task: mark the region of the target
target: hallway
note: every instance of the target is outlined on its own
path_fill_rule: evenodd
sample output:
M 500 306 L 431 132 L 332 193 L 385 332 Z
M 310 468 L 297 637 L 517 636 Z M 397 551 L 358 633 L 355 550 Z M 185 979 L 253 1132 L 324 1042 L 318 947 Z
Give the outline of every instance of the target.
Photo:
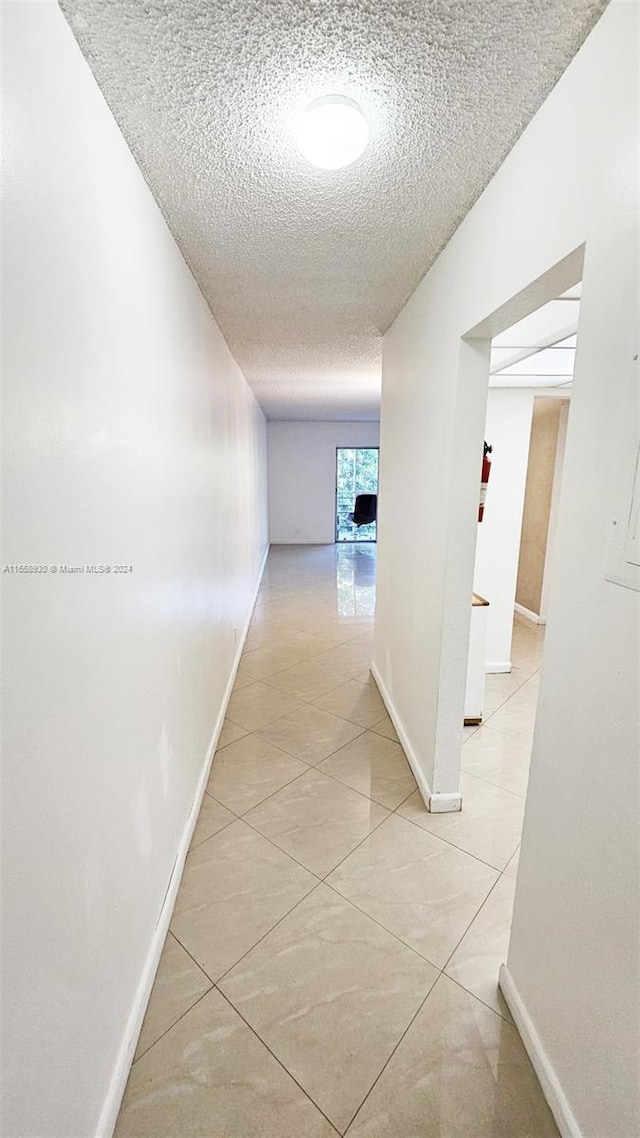
M 376 546 L 272 547 L 116 1130 L 117 1138 L 296 1138 L 342 1134 L 360 1138 L 550 1138 L 558 1132 L 495 981 L 506 957 L 542 645 L 542 631 L 516 618 L 512 674 L 488 677 L 486 720 L 482 727 L 465 729 L 462 814 L 428 814 L 368 668 L 372 653 Z

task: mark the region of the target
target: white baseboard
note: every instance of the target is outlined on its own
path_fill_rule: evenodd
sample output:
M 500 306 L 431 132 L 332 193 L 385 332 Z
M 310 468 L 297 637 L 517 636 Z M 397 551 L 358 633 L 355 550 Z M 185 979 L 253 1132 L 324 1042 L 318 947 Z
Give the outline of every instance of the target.
M 500 661 L 496 662 L 490 661 L 485 663 L 485 674 L 499 674 L 510 673 L 512 669 L 512 662 L 510 661 Z
M 457 812 L 461 810 L 462 804 L 462 797 L 460 793 L 432 793 L 431 788 L 422 770 L 412 745 L 390 695 L 375 663 L 372 662 L 370 670 L 377 686 L 406 756 L 428 811 L 436 813 Z
M 517 613 L 527 619 L 536 624 L 542 625 L 546 625 L 546 617 L 543 617 L 528 609 L 518 603 L 514 603 L 514 608 Z
M 499 985 L 540 1083 L 545 1098 L 552 1112 L 562 1138 L 584 1138 L 583 1133 L 574 1115 L 549 1057 L 517 989 L 507 966 L 503 964 L 500 970 Z
M 269 550 L 267 545 L 258 576 L 253 598 L 237 648 L 227 685 L 207 750 L 195 794 L 183 831 L 165 895 L 142 972 L 132 1007 L 115 1063 L 109 1087 L 94 1138 L 112 1138 L 138 1040 L 170 922 L 186 859 L 206 788 L 218 738 L 222 727 L 258 594 Z

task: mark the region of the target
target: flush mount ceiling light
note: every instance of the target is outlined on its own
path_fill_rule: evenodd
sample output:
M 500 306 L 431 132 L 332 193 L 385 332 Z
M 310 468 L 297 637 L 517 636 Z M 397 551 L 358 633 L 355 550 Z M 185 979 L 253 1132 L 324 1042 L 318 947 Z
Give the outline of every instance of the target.
M 365 151 L 369 138 L 369 126 L 357 103 L 347 97 L 331 95 L 316 99 L 306 109 L 299 124 L 297 138 L 298 146 L 303 156 L 312 164 L 322 169 L 333 170 L 350 165 Z

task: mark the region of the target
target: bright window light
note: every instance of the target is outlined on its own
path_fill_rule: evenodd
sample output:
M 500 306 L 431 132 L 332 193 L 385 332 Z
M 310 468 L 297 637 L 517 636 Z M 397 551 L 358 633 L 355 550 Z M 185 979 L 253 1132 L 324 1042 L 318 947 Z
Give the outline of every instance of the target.
M 350 165 L 365 151 L 369 138 L 369 128 L 366 120 L 357 104 L 351 99 L 336 94 L 317 99 L 308 106 L 302 117 L 298 130 L 298 146 L 303 156 L 312 164 L 322 169 L 333 170 Z

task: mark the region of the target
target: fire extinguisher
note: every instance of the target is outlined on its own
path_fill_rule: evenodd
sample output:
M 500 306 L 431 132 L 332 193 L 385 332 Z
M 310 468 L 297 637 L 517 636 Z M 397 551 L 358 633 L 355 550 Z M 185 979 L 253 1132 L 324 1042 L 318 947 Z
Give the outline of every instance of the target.
M 480 491 L 478 518 L 478 522 L 482 522 L 491 468 L 491 460 L 489 456 L 492 452 L 492 446 L 485 441 L 484 446 Z

